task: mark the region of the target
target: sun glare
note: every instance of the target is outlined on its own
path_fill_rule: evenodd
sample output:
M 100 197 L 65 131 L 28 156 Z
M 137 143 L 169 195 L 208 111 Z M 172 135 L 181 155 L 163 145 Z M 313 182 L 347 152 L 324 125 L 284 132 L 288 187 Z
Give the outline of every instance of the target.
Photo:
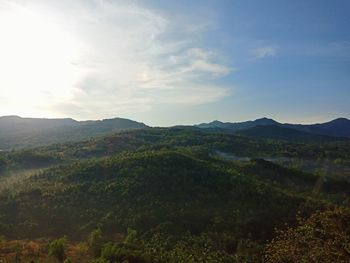
M 79 73 L 77 68 L 74 64 L 79 56 L 79 46 L 78 42 L 49 17 L 44 15 L 40 12 L 26 9 L 20 6 L 11 5 L 4 10 L 0 11 L 0 70 L 1 74 L 0 83 L 0 92 L 1 104 L 7 104 L 6 111 L 24 115 L 33 114 L 33 112 L 27 112 L 28 109 L 34 109 L 39 107 L 45 107 L 45 104 L 51 104 L 56 102 L 51 99 L 57 100 L 68 99 L 71 94 Z

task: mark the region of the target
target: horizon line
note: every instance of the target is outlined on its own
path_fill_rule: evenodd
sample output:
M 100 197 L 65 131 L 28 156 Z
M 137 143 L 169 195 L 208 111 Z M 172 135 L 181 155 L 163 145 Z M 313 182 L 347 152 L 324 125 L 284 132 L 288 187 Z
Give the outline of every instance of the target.
M 184 123 L 168 125 L 149 125 L 142 121 L 131 118 L 117 116 L 113 117 L 109 117 L 98 119 L 77 119 L 70 117 L 42 117 L 22 116 L 14 114 L 15 115 L 4 115 L 0 116 L 0 119 L 14 117 L 22 119 L 31 119 L 54 120 L 67 120 L 69 119 L 78 122 L 96 121 L 100 121 L 118 119 L 122 119 L 129 120 L 145 124 L 146 126 L 153 127 L 164 127 L 187 126 L 194 126 L 202 124 L 211 123 L 217 121 L 224 123 L 240 123 L 250 121 L 254 121 L 264 119 L 269 119 L 281 124 L 307 125 L 321 124 L 331 122 L 340 119 L 344 119 L 350 121 L 350 116 L 349 118 L 341 116 L 335 118 L 331 118 L 322 122 L 298 122 L 300 123 L 292 122 L 285 122 L 279 121 L 272 117 L 265 117 L 267 116 L 262 117 L 244 120 L 229 121 L 219 120 L 217 119 L 204 122 L 188 124 Z

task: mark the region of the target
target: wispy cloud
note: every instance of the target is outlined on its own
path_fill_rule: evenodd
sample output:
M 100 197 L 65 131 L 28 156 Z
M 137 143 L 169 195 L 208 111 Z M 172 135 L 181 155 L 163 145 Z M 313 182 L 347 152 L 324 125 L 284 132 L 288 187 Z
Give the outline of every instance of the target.
M 183 25 L 178 26 L 165 16 L 151 10 L 135 5 L 128 5 L 109 2 L 99 2 L 92 13 L 86 14 L 90 21 L 78 21 L 81 27 L 88 26 L 93 20 L 93 27 L 89 29 L 86 37 L 93 37 L 87 41 L 93 53 L 83 55 L 94 67 L 78 85 L 72 101 L 89 111 L 89 115 L 96 113 L 111 114 L 124 113 L 130 111 L 144 111 L 159 103 L 177 103 L 194 105 L 216 101 L 227 95 L 229 91 L 224 87 L 213 84 L 208 84 L 208 82 L 229 74 L 232 70 L 220 60 L 220 56 L 214 52 L 200 48 L 200 43 L 193 35 L 195 27 L 192 23 L 189 27 Z M 199 23 L 197 33 L 203 30 L 203 25 Z M 181 38 L 172 39 L 172 34 L 181 35 Z
M 253 49 L 252 53 L 253 53 L 255 58 L 259 59 L 272 56 L 275 56 L 277 53 L 278 48 L 273 46 L 263 46 L 265 47 L 260 47 Z
M 231 73 L 232 69 L 226 62 L 219 53 L 202 47 L 199 35 L 203 33 L 211 27 L 212 23 L 198 16 L 195 22 L 187 23 L 177 21 L 163 13 L 144 7 L 134 2 L 93 0 L 89 1 L 60 1 L 55 3 L 41 0 L 32 0 L 32 5 L 27 2 L 23 2 L 22 7 L 35 6 L 48 13 L 65 33 L 72 36 L 79 41 L 79 51 L 74 56 L 68 57 L 70 66 L 79 74 L 69 83 L 65 83 L 65 98 L 60 100 L 47 98 L 50 103 L 43 104 L 27 105 L 37 109 L 51 112 L 57 115 L 68 115 L 78 118 L 98 118 L 126 114 L 130 112 L 145 111 L 156 105 L 165 103 L 194 105 L 218 101 L 229 94 L 229 90 L 224 86 L 216 84 L 216 80 Z M 45 96 L 55 95 L 49 87 L 44 87 Z

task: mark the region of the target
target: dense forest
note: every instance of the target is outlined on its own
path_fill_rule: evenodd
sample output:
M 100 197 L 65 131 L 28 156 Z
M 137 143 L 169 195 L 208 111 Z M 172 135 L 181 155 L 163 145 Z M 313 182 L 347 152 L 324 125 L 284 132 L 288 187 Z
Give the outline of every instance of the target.
M 193 127 L 176 127 L 172 128 L 147 128 L 121 132 L 103 137 L 97 137 L 84 141 L 54 144 L 37 148 L 0 152 L 0 262 L 216 262 L 350 262 L 349 206 L 350 202 L 350 145 L 348 140 L 320 142 L 319 138 L 311 140 L 304 136 L 301 141 L 291 141 L 251 137 L 215 130 L 200 129 Z

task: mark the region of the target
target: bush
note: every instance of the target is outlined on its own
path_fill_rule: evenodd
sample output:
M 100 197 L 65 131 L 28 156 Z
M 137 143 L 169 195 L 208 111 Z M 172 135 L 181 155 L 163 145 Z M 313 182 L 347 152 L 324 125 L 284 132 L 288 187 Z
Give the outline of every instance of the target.
M 346 208 L 338 208 L 328 211 L 316 213 L 306 220 L 299 218 L 299 226 L 289 228 L 283 231 L 278 231 L 278 236 L 267 245 L 265 257 L 267 263 L 290 262 L 317 262 L 321 263 L 334 262 L 350 262 L 350 209 Z
M 61 262 L 63 262 L 65 258 L 65 249 L 67 241 L 67 239 L 65 235 L 64 237 L 51 241 L 48 248 L 49 256 L 55 257 L 57 259 Z
M 103 246 L 100 257 L 98 263 L 107 262 L 114 263 L 118 262 L 139 263 L 143 263 L 150 262 L 142 253 L 142 252 L 129 247 L 126 245 L 120 244 L 122 245 L 114 244 L 113 244 L 109 242 Z
M 104 242 L 103 241 L 102 232 L 100 228 L 97 228 L 91 232 L 88 238 L 88 245 L 89 249 L 93 254 L 95 257 L 100 256 L 102 247 Z
M 137 240 L 137 231 L 133 229 L 129 228 L 127 230 L 127 235 L 124 240 L 124 243 L 127 244 L 134 244 Z

